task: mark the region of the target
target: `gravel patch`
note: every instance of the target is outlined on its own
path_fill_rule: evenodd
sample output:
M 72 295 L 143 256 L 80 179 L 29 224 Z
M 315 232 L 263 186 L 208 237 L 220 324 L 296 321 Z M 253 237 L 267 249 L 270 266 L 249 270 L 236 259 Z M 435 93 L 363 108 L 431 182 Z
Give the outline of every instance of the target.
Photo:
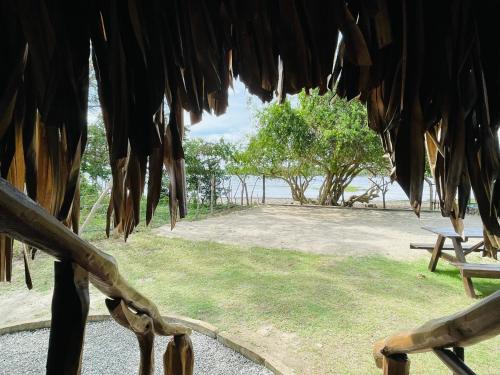
M 139 361 L 139 348 L 134 334 L 109 319 L 108 321 L 88 323 L 87 328 L 83 359 L 83 374 L 137 374 Z M 44 374 L 49 335 L 49 329 L 42 329 L 34 331 L 29 331 L 0 335 L 0 375 L 23 374 Z M 224 346 L 216 340 L 193 331 L 191 336 L 195 355 L 195 363 L 194 374 L 227 375 L 272 375 L 269 370 L 247 359 L 238 353 Z M 155 374 L 163 374 L 162 360 L 169 338 L 157 336 L 155 340 Z

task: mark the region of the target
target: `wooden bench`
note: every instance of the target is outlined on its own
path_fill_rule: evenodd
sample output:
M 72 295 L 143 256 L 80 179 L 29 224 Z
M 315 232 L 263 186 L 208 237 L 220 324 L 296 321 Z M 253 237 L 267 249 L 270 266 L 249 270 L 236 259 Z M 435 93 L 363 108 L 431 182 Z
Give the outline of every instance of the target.
M 442 253 L 442 251 L 455 251 L 455 245 L 442 245 L 439 253 L 439 257 L 444 259 L 451 263 L 458 263 L 461 261 L 455 256 L 451 255 L 447 253 Z M 462 244 L 462 247 L 464 255 L 465 256 L 473 252 L 480 252 L 484 250 L 484 242 L 482 241 L 474 245 L 466 245 Z M 428 243 L 410 243 L 410 249 L 425 250 L 432 254 L 434 249 L 436 245 Z M 434 265 L 435 268 L 435 262 Z
M 412 249 L 423 250 L 432 251 L 434 248 L 435 244 L 425 243 L 410 243 L 410 248 Z M 467 253 L 472 252 L 480 252 L 484 250 L 482 242 L 479 247 L 476 245 L 462 245 L 463 250 Z M 454 246 L 452 245 L 443 245 L 442 249 L 440 250 L 447 251 L 454 251 Z
M 468 295 L 475 298 L 475 293 L 472 282 L 469 278 L 485 278 L 500 279 L 500 264 L 484 264 L 462 263 L 453 263 L 453 265 L 459 268 L 461 274 L 464 281 L 464 286 Z

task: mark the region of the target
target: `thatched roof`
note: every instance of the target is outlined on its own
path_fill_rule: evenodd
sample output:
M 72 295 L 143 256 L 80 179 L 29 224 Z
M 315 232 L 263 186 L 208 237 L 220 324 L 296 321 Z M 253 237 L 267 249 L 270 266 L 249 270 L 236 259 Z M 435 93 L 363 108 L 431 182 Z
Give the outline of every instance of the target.
M 128 235 L 139 222 L 139 204 L 148 171 L 147 220 L 151 218 L 159 199 L 162 169 L 165 164 L 172 180 L 170 204 L 173 218 L 185 215 L 185 203 L 182 141 L 184 109 L 190 112 L 193 123 L 200 119 L 204 110 L 220 115 L 227 109 L 227 90 L 236 76 L 254 93 L 264 100 L 317 87 L 323 92 L 330 88 L 348 99 L 359 97 L 368 107 L 370 127 L 379 133 L 394 166 L 394 176 L 408 195 L 417 214 L 420 210 L 426 148 L 435 174 L 443 215 L 463 218 L 471 185 L 484 223 L 491 235 L 500 236 L 500 153 L 497 133 L 500 121 L 500 49 L 496 39 L 496 7 L 494 2 L 450 1 L 428 2 L 391 0 L 322 1 L 296 0 L 236 0 L 64 1 L 0 0 L 0 168 L 2 176 L 20 188 L 77 232 L 79 208 L 78 179 L 80 162 L 86 139 L 89 56 L 91 52 L 106 126 L 113 177 L 112 202 L 108 211 L 114 225 Z M 9 247 L 5 244 L 0 255 L 0 276 L 8 279 Z M 458 191 L 458 205 L 453 204 Z

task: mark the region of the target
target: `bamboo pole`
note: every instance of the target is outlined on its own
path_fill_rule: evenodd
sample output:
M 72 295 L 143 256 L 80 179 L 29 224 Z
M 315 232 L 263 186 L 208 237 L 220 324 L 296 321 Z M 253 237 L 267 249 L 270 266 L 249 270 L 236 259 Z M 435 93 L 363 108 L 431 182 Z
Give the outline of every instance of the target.
M 83 233 L 83 231 L 86 226 L 90 220 L 94 215 L 102 201 L 111 188 L 112 187 L 112 183 L 110 180 L 106 185 L 105 189 L 103 190 L 95 203 L 92 207 L 89 213 L 83 223 L 79 229 L 79 234 Z

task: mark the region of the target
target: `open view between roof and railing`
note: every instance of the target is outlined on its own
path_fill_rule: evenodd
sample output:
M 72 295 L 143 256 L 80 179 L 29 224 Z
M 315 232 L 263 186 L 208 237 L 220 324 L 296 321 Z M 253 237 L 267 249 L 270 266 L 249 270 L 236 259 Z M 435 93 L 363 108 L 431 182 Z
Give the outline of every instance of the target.
M 0 327 L 0 374 L 31 373 L 66 374 L 95 373 L 126 373 L 182 375 L 203 374 L 362 374 L 379 372 L 372 360 L 387 375 L 413 373 L 500 374 L 500 360 L 496 352 L 500 330 L 500 161 L 500 69 L 496 25 L 500 11 L 495 3 L 466 0 L 441 1 L 435 4 L 410 0 L 235 1 L 134 0 L 0 1 Z M 117 323 L 87 324 L 88 318 L 105 314 Z M 118 325 L 133 333 L 138 345 L 132 345 Z M 20 324 L 38 329 L 21 331 L 12 328 Z

